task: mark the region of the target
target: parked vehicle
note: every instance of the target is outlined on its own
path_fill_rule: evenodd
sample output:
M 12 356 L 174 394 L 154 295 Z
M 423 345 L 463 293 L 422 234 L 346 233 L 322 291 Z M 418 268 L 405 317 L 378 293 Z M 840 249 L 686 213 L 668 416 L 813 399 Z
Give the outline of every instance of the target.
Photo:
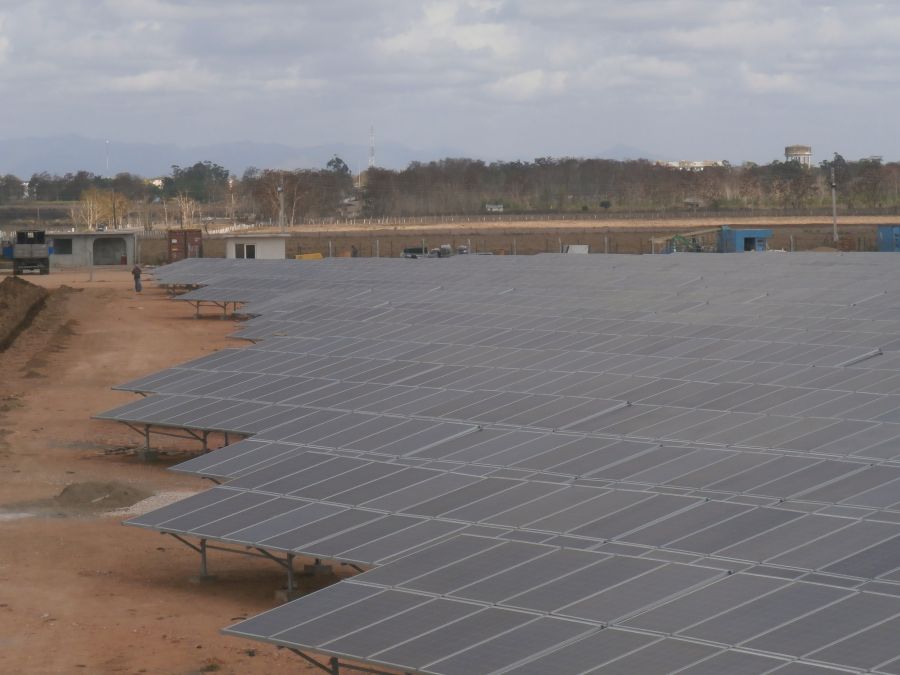
M 49 244 L 44 231 L 38 230 L 21 230 L 16 233 L 16 238 L 13 248 L 13 275 L 18 275 L 26 271 L 35 271 L 42 275 L 49 274 L 50 269 Z
M 425 257 L 428 253 L 428 249 L 421 247 L 408 247 L 403 249 L 401 257 L 406 258 L 412 258 Z

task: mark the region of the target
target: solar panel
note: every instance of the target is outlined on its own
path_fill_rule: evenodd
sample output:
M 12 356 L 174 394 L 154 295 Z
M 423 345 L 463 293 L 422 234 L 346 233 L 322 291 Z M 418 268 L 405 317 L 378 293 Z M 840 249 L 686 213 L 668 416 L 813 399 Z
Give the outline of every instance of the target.
M 203 285 L 182 298 L 241 302 L 254 318 L 239 333 L 258 341 L 249 348 L 224 350 L 119 387 L 152 395 L 97 416 L 142 425 L 236 432 L 250 437 L 175 468 L 228 483 L 130 522 L 135 525 L 190 536 L 377 566 L 344 591 L 301 599 L 295 614 L 270 614 L 267 629 L 240 633 L 392 667 L 444 672 L 669 672 L 816 671 L 815 663 L 893 671 L 892 610 L 899 592 L 900 462 L 900 321 L 892 317 L 900 280 L 889 256 L 794 256 L 466 257 L 412 264 L 397 260 L 257 261 L 191 260 L 157 270 L 160 282 Z

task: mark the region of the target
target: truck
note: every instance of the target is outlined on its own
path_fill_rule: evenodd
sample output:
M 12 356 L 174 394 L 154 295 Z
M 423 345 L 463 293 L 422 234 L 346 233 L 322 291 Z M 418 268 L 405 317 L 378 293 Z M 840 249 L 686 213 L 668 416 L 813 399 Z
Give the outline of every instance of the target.
M 50 268 L 50 252 L 49 243 L 46 238 L 46 233 L 41 230 L 21 230 L 16 232 L 16 237 L 13 247 L 13 272 L 15 276 L 27 271 L 36 271 L 42 275 L 49 274 Z

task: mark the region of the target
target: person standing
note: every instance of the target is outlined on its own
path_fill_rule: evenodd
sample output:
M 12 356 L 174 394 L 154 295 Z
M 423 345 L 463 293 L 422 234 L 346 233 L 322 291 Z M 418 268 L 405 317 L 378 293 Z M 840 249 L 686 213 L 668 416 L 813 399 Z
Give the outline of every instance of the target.
M 141 276 L 142 272 L 141 268 L 136 264 L 135 264 L 131 272 L 133 276 L 134 280 L 134 288 L 135 292 L 141 292 L 142 290 Z

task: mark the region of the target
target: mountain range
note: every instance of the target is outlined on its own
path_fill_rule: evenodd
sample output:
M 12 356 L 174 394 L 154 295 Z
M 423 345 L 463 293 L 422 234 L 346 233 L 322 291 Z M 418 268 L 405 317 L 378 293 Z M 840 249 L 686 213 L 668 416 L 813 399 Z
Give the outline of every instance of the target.
M 12 174 L 26 180 L 36 173 L 62 174 L 84 170 L 107 177 L 124 171 L 146 177 L 169 175 L 173 165 L 188 166 L 201 161 L 209 161 L 221 165 L 239 177 L 249 167 L 277 169 L 323 168 L 334 155 L 341 157 L 354 173 L 368 166 L 368 146 L 342 143 L 325 143 L 318 145 L 298 147 L 285 144 L 243 141 L 196 146 L 184 146 L 168 143 L 107 141 L 74 135 L 0 139 L 0 174 Z M 376 147 L 376 165 L 390 169 L 403 169 L 414 161 L 428 162 L 448 157 L 472 157 L 467 153 L 451 148 L 414 149 L 399 143 L 383 142 Z M 634 159 L 652 156 L 642 150 L 618 144 L 597 156 L 609 159 Z

